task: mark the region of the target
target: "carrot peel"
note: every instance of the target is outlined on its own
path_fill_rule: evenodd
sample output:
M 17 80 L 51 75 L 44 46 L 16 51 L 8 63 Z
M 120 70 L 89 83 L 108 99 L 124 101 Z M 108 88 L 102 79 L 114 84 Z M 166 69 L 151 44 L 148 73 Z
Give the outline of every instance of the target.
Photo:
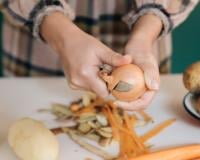
M 169 149 L 164 150 L 150 153 L 146 154 L 140 156 L 127 159 L 128 160 L 190 160 L 200 158 L 200 145 L 190 145 L 186 146 L 180 147 Z

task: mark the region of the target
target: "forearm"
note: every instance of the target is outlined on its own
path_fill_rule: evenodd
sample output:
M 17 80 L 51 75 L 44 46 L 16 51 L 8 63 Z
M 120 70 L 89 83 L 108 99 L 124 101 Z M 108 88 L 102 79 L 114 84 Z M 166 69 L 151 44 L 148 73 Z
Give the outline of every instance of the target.
M 71 43 L 73 37 L 76 37 L 76 35 L 79 31 L 78 27 L 68 18 L 61 13 L 59 12 L 55 12 L 48 16 L 44 18 L 44 19 L 41 25 L 40 32 L 41 35 L 46 42 L 55 50 L 59 53 L 61 53 L 60 50 L 60 49 L 64 48 L 66 44 L 70 45 L 70 41 Z M 69 43 L 64 43 L 67 41 Z
M 132 29 L 131 35 L 129 39 L 129 43 L 137 42 L 138 43 L 143 43 L 145 45 L 152 45 L 156 39 L 157 39 L 161 32 L 162 28 L 162 22 L 159 17 L 156 16 L 152 14 L 147 14 L 139 18 Z

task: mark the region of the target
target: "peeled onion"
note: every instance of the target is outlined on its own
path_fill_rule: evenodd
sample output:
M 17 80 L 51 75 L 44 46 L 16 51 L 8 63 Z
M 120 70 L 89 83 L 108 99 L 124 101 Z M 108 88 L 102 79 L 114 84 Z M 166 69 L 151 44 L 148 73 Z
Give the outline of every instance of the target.
M 57 160 L 58 156 L 59 149 L 59 145 L 55 135 L 40 122 L 29 118 L 24 118 L 20 120 L 19 120 L 13 124 L 9 130 L 8 136 L 8 140 L 9 144 L 20 160 Z
M 111 73 L 112 74 L 101 73 L 100 75 L 103 80 L 107 82 L 107 85 L 108 89 L 112 94 L 115 97 L 119 100 L 124 101 L 132 101 L 137 99 L 143 95 L 146 90 L 144 75 L 142 70 L 137 66 L 133 64 L 127 64 L 114 69 Z M 124 91 L 126 92 L 116 90 L 115 88 L 116 86 L 119 82 L 124 82 L 132 86 L 129 91 Z

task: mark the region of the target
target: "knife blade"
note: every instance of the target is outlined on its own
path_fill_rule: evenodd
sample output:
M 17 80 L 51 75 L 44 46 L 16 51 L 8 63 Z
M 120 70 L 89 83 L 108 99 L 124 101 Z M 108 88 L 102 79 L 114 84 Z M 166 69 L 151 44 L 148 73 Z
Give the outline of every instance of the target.
M 118 91 L 119 92 L 128 92 L 133 89 L 134 86 L 131 84 L 121 81 L 120 80 L 114 88 L 114 90 Z

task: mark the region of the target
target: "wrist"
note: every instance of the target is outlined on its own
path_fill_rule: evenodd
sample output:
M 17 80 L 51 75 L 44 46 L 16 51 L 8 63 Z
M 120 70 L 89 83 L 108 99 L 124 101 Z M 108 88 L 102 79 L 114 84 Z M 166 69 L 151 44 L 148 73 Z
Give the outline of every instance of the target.
M 63 48 L 64 48 L 66 42 L 71 38 L 73 34 L 79 30 L 73 23 L 71 20 L 66 17 L 63 13 L 59 12 L 55 12 L 45 17 L 41 25 L 41 27 L 40 31 L 41 35 L 48 44 L 59 53 L 62 53 L 59 51 Z
M 139 34 L 134 36 L 127 42 L 127 43 L 124 50 L 126 54 L 129 53 L 133 54 L 135 53 L 146 54 L 151 53 L 153 46 L 153 45 L 152 41 L 145 38 L 145 36 Z
M 131 35 L 129 39 L 130 42 L 134 41 L 132 42 L 138 41 L 144 44 L 151 45 L 154 43 L 160 34 L 162 30 L 163 25 L 161 19 L 155 15 L 151 14 L 146 14 L 138 19 L 138 20 L 134 26 L 132 30 Z
M 150 40 L 144 39 L 146 38 L 140 35 L 136 36 L 135 35 L 133 39 L 129 40 L 124 49 L 125 54 L 138 54 L 138 52 L 141 56 L 141 54 L 143 55 L 147 55 L 152 53 L 153 48 L 153 44 Z
M 131 55 L 138 56 L 142 56 L 140 55 L 146 56 L 144 55 L 148 56 L 152 54 L 153 54 L 153 46 L 151 45 L 147 45 L 145 44 L 144 46 L 144 43 L 129 43 L 125 46 L 124 51 L 124 53 L 133 56 Z
M 145 37 L 142 32 L 142 34 L 136 33 L 138 34 L 133 34 L 135 35 L 131 37 L 127 43 L 125 47 L 126 48 L 140 48 L 144 50 L 148 50 L 152 48 L 153 44 L 152 40 L 145 38 Z

